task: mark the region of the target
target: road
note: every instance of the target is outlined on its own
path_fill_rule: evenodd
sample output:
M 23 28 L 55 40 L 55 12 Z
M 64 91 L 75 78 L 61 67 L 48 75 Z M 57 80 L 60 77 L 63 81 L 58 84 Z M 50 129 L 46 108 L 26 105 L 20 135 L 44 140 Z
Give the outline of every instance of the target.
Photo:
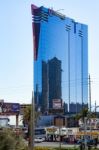
M 59 147 L 60 143 L 58 142 L 43 142 L 39 143 L 35 143 L 35 146 L 39 146 L 50 147 Z M 63 143 L 61 143 L 61 147 L 71 147 L 69 148 L 74 147 L 75 147 L 75 148 L 80 146 L 78 145 L 74 145 Z
M 60 143 L 58 142 L 43 142 L 39 143 L 35 143 L 34 146 L 37 147 L 35 146 L 48 147 L 59 147 L 60 145 Z M 66 147 L 70 148 L 74 148 L 72 147 L 76 148 L 80 146 L 76 144 L 75 145 L 71 144 L 61 143 L 61 147 L 63 147 L 68 148 Z M 25 144 L 28 145 L 28 143 L 29 142 L 25 141 Z M 97 147 L 98 149 L 99 147 L 99 143 Z
M 60 143 L 58 142 L 42 142 L 40 143 L 35 143 L 35 146 L 41 146 L 44 147 L 42 146 L 47 147 L 59 147 L 60 145 Z M 66 149 L 66 147 L 71 148 L 75 147 L 73 148 L 76 148 L 80 146 L 76 144 L 75 145 L 71 144 L 61 143 L 61 147 L 65 147 Z M 97 147 L 98 149 L 99 147 L 99 143 Z

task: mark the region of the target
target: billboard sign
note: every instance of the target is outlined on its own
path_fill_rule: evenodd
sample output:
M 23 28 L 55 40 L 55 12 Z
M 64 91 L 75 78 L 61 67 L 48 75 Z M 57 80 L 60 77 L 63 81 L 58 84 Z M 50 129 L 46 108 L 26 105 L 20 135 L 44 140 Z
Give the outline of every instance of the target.
M 53 99 L 53 109 L 58 109 L 62 108 L 62 100 L 60 99 Z
M 20 112 L 20 104 L 18 103 L 1 103 L 0 101 L 0 113 L 5 114 L 18 113 Z

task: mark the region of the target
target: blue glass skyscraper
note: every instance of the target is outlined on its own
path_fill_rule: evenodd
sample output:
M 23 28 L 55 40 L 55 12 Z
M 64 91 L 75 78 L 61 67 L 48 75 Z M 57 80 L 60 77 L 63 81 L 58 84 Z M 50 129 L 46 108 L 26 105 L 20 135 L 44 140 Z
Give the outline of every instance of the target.
M 45 111 L 54 107 L 54 102 L 56 102 L 55 106 L 60 107 L 58 102 L 61 102 L 61 107 L 65 106 L 64 107 L 65 111 L 71 112 L 75 113 L 81 111 L 81 108 L 82 109 L 87 106 L 88 100 L 88 29 L 87 25 L 81 23 L 75 22 L 75 20 L 67 17 L 64 15 L 51 9 L 46 8 L 42 6 L 43 7 L 37 7 L 33 5 L 31 5 L 32 15 L 33 20 L 32 24 L 33 28 L 33 32 L 34 54 L 34 91 L 35 101 L 36 107 L 41 109 L 41 110 Z

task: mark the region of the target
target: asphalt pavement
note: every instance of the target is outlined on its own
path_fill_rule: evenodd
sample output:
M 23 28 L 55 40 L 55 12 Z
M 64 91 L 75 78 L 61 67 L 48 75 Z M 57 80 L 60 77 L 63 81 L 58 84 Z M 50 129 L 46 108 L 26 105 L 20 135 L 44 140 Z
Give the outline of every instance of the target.
M 58 142 L 42 142 L 40 143 L 35 143 L 35 146 L 39 146 L 50 147 L 59 147 L 60 145 L 60 143 Z M 75 148 L 80 146 L 78 145 L 75 144 L 75 145 L 63 143 L 61 143 L 61 147 L 71 147 L 69 148 L 74 147 L 75 147 Z
M 41 146 L 44 147 L 42 146 L 47 147 L 60 147 L 60 143 L 58 142 L 42 142 L 40 143 L 35 143 L 35 147 L 37 146 Z M 77 148 L 81 145 L 75 144 L 73 144 L 61 143 L 61 147 L 65 147 L 66 149 L 66 147 L 71 148 Z M 99 144 L 98 143 L 97 148 L 99 148 Z

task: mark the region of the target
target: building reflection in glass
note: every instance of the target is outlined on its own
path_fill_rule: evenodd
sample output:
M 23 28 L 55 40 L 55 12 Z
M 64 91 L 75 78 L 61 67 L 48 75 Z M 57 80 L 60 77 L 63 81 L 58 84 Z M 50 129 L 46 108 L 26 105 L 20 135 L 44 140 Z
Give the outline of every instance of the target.
M 61 85 L 61 61 L 59 60 L 55 57 L 50 60 L 47 61 L 49 62 L 42 61 L 42 101 L 43 99 L 42 103 L 43 111 L 46 107 L 46 109 L 51 108 L 53 108 L 53 100 L 55 99 L 59 99 L 61 100 L 62 99 L 61 88 L 62 90 Z
M 43 112 L 49 109 L 49 108 L 53 108 L 53 101 L 54 99 L 59 100 L 64 104 L 65 111 L 72 112 L 78 112 L 87 105 L 88 101 L 88 33 L 88 29 L 87 25 L 76 22 L 72 19 L 65 16 L 53 10 L 45 8 L 46 7 L 39 7 L 39 8 L 33 5 L 31 5 L 32 14 L 33 20 L 32 27 L 33 25 L 33 32 L 34 54 L 34 85 L 35 101 L 37 108 L 39 107 Z

